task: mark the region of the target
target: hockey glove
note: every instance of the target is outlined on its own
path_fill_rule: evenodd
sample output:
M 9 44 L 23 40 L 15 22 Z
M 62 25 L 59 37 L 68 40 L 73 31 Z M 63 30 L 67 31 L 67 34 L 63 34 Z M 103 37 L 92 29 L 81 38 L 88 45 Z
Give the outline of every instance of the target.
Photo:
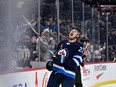
M 46 65 L 46 68 L 48 71 L 52 71 L 53 61 L 48 61 Z

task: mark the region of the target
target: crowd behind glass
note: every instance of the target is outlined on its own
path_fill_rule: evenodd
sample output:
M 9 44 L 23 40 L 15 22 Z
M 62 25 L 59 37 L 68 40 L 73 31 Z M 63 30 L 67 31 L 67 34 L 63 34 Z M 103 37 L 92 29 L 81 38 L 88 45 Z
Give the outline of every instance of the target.
M 30 13 L 31 15 L 27 17 L 27 19 L 31 24 L 31 26 L 35 29 L 33 30 L 26 21 L 22 19 L 21 24 L 20 22 L 13 25 L 13 33 L 12 31 L 13 36 L 13 40 L 9 40 L 3 37 L 6 35 L 6 34 L 7 30 L 3 30 L 4 28 L 1 27 L 3 26 L 1 23 L 0 25 L 2 25 L 0 28 L 1 37 L 0 38 L 0 60 L 3 62 L 0 62 L 1 68 L 0 66 L 1 70 L 3 65 L 4 66 L 10 65 L 11 70 L 12 69 L 16 69 L 41 67 L 45 67 L 46 62 L 52 58 L 52 53 L 51 55 L 50 51 L 55 52 L 56 46 L 57 48 L 58 38 L 58 31 L 56 13 L 52 12 L 54 8 L 47 6 L 49 7 L 45 7 L 42 11 L 43 13 L 41 17 L 40 24 L 40 32 L 38 32 L 38 12 L 34 12 Z M 91 28 L 92 22 L 91 17 L 91 13 L 88 13 L 88 9 L 90 10 L 91 8 L 85 5 L 86 6 L 85 11 L 85 20 L 84 24 L 85 32 L 85 38 L 86 36 L 89 40 L 88 44 L 85 49 L 86 56 L 85 63 L 96 62 L 116 62 L 116 40 L 115 42 L 116 34 L 116 14 L 109 14 L 108 31 L 108 48 L 109 52 L 108 59 L 107 58 L 107 52 L 106 29 L 106 22 L 105 15 L 100 14 L 99 23 L 100 32 L 99 34 L 97 33 L 98 29 L 97 25 L 94 25 L 95 31 L 94 29 L 95 35 L 94 41 L 92 41 L 92 26 Z M 66 12 L 70 11 L 66 9 L 69 9 L 65 7 L 64 10 L 65 10 L 64 13 L 61 14 L 62 17 L 60 17 L 60 40 L 66 39 L 68 37 L 68 33 L 70 30 L 72 26 L 71 19 L 71 15 Z M 82 25 L 83 21 L 82 20 L 82 14 L 78 3 L 82 3 L 80 2 L 76 2 L 78 5 L 78 7 L 75 6 L 75 9 L 79 11 L 76 13 L 75 14 L 75 27 L 77 27 L 80 31 L 81 36 L 83 36 Z M 8 45 L 9 42 L 12 42 L 13 45 L 10 48 L 14 49 L 8 54 L 9 53 L 7 49 L 9 48 Z M 97 15 L 94 15 L 95 22 L 98 22 Z M 39 37 L 35 32 L 35 31 L 39 33 L 40 33 Z M 6 60 L 5 57 L 9 57 L 10 58 Z M 48 11 L 43 11 L 43 10 L 47 10 Z M 8 42 L 6 41 L 4 40 L 8 40 Z M 6 43 L 3 42 L 5 41 Z M 49 8 L 49 12 L 48 10 Z M 98 38 L 99 36 L 99 40 Z

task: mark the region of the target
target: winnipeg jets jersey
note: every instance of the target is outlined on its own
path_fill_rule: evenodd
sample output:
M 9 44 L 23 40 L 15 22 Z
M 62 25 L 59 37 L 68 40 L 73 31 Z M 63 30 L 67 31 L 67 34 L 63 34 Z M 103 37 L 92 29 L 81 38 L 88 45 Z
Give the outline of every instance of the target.
M 60 55 L 61 55 L 61 62 L 59 63 L 54 62 L 53 66 L 53 70 L 59 73 L 61 73 L 65 75 L 74 79 L 75 77 L 75 75 L 77 67 L 78 66 L 79 66 L 81 62 L 82 64 L 82 57 L 84 53 L 83 48 L 83 47 L 82 43 L 78 42 L 69 42 L 68 40 L 64 40 L 62 41 L 58 44 L 57 51 L 58 51 L 57 54 Z

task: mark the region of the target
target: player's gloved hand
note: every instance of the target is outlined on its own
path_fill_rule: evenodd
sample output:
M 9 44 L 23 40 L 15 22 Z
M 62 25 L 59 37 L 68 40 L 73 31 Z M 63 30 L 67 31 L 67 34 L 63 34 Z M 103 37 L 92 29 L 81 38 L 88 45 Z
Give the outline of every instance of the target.
M 53 61 L 48 61 L 46 65 L 46 69 L 50 71 L 52 71 Z
M 58 58 L 55 56 L 52 57 L 53 61 L 54 60 Z

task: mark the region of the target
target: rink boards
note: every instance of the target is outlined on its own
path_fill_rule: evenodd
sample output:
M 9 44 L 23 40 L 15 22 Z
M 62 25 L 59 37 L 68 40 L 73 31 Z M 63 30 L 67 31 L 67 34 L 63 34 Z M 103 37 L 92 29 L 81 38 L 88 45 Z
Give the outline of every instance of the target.
M 46 87 L 47 81 L 48 83 L 49 76 L 51 72 L 48 71 L 44 68 L 39 68 L 34 69 L 29 69 L 21 70 L 0 75 L 0 87 Z M 99 63 L 95 64 L 88 64 L 84 66 L 87 68 L 87 73 L 82 74 L 82 78 L 84 87 L 102 87 L 103 85 L 116 84 L 116 74 L 115 76 L 116 70 L 116 63 Z
M 116 70 L 115 66 L 116 68 L 116 63 L 98 63 L 96 64 L 89 64 L 85 66 L 87 68 L 88 72 L 85 74 L 82 73 L 82 75 L 83 83 L 84 87 L 98 87 L 104 85 L 116 83 L 116 75 L 115 74 Z

